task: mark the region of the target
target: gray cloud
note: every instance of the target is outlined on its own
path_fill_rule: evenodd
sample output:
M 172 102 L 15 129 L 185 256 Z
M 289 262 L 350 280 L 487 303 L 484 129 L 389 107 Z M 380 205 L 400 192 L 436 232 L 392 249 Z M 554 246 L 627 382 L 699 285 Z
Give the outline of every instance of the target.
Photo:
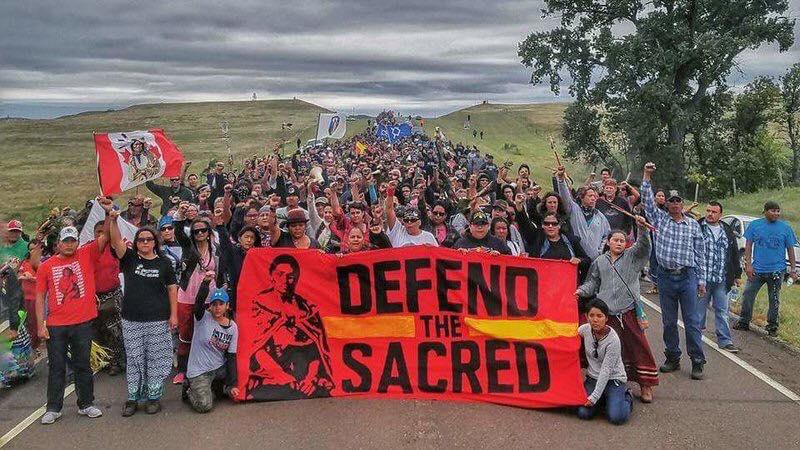
M 530 87 L 528 71 L 518 62 L 517 45 L 529 32 L 554 26 L 554 20 L 541 20 L 542 1 L 502 0 L 488 3 L 463 0 L 436 2 L 417 0 L 381 3 L 363 0 L 332 2 L 305 0 L 287 2 L 248 0 L 225 2 L 210 0 L 140 1 L 136 2 L 83 0 L 0 1 L 0 26 L 5 31 L 0 46 L 0 115 L 16 111 L 36 111 L 35 105 L 61 105 L 51 110 L 63 113 L 67 105 L 116 106 L 143 102 L 246 99 L 254 90 L 262 98 L 297 96 L 329 108 L 373 112 L 387 106 L 430 114 L 443 112 L 486 99 L 498 102 L 552 101 L 554 97 L 545 86 Z M 797 45 L 789 53 L 779 54 L 771 48 L 743 54 L 739 71 L 732 78 L 743 81 L 762 74 L 777 75 L 800 57 Z M 793 17 L 800 11 L 800 0 L 790 0 Z

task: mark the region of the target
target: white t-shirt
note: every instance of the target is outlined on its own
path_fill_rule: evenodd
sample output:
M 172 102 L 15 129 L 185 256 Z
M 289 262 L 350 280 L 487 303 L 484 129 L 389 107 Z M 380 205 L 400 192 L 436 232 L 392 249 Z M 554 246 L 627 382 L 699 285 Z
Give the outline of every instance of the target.
M 413 236 L 409 234 L 404 226 L 399 219 L 396 219 L 394 226 L 389 230 L 387 234 L 393 247 L 403 247 L 428 244 L 434 246 L 438 246 L 435 236 L 432 233 L 422 230 L 420 234 Z
M 718 223 L 713 225 L 711 224 L 707 224 L 714 237 L 715 240 L 719 240 L 723 232 L 723 229 Z

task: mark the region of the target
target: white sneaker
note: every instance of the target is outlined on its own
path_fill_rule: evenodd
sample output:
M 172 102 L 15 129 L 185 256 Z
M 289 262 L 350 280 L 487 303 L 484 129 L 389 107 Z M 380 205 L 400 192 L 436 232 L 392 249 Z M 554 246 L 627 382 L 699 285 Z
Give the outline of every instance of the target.
M 53 423 L 62 416 L 61 412 L 48 411 L 42 416 L 41 421 L 41 423 L 45 425 L 53 424 Z
M 88 407 L 81 409 L 77 410 L 79 415 L 84 415 L 90 418 L 96 418 L 102 416 L 102 411 L 98 408 L 94 406 L 88 406 Z

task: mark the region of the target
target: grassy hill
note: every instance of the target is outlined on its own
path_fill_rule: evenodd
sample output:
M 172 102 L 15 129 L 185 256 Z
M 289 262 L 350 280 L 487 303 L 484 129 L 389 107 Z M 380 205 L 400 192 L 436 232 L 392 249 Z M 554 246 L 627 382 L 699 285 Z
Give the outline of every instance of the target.
M 162 128 L 193 163 L 192 170 L 199 172 L 214 157 L 228 159 L 219 122 L 228 120 L 231 146 L 240 167 L 242 158 L 257 152 L 262 154 L 265 145 L 272 146 L 282 140 L 294 140 L 304 129 L 315 126 L 318 113 L 327 111 L 321 107 L 298 100 L 190 103 L 137 105 L 118 111 L 90 112 L 49 120 L 7 120 L 0 122 L 0 153 L 2 160 L 3 175 L 0 179 L 0 210 L 6 217 L 20 217 L 27 224 L 42 217 L 51 207 L 69 205 L 79 208 L 83 201 L 99 193 L 92 131 L 107 132 Z M 293 123 L 294 131 L 280 130 L 283 121 Z
M 231 144 L 237 165 L 246 157 L 280 141 L 293 141 L 299 137 L 304 141 L 314 137 L 317 114 L 326 110 L 318 106 L 298 100 L 270 100 L 266 101 L 183 103 L 139 105 L 117 111 L 90 112 L 49 120 L 0 120 L 0 154 L 2 158 L 3 175 L 0 179 L 0 210 L 5 217 L 18 217 L 29 223 L 42 217 L 50 207 L 68 205 L 79 207 L 82 201 L 98 193 L 92 132 L 124 131 L 162 127 L 193 163 L 192 171 L 199 171 L 213 158 L 227 158 L 219 122 L 229 121 Z M 546 184 L 554 163 L 548 140 L 552 134 L 558 141 L 565 103 L 517 105 L 497 104 L 480 104 L 436 118 L 425 119 L 424 128 L 430 135 L 438 125 L 450 140 L 478 146 L 481 151 L 492 153 L 498 166 L 508 159 L 517 164 L 524 162 L 531 163 L 534 179 Z M 762 192 L 725 200 L 726 211 L 757 215 L 765 198 L 773 198 L 783 203 L 785 217 L 796 224 L 800 216 L 794 205 L 800 204 L 800 187 L 776 192 Z M 360 117 L 354 121 L 347 121 L 348 137 L 363 131 L 366 126 L 366 118 Z M 581 167 L 570 167 L 570 171 L 580 180 L 589 169 Z M 472 138 L 472 129 L 484 132 L 484 140 Z M 280 130 L 283 121 L 293 123 L 293 131 Z M 517 145 L 517 150 L 503 150 L 506 143 Z M 464 130 L 467 114 L 471 116 L 470 129 Z

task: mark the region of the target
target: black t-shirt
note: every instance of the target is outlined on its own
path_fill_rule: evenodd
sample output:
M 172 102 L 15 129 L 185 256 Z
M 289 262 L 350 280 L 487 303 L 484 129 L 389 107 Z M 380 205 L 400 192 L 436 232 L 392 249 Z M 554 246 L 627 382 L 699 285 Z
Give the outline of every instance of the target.
M 140 257 L 137 252 L 128 248 L 120 261 L 120 271 L 124 277 L 124 293 L 122 303 L 122 318 L 129 321 L 144 322 L 165 321 L 169 319 L 170 313 L 170 305 L 167 286 L 177 284 L 174 268 L 169 259 L 159 256 L 151 260 Z
M 497 251 L 502 254 L 511 255 L 512 253 L 506 243 L 499 239 L 493 236 L 488 234 L 482 239 L 477 239 L 467 232 L 465 235 L 457 240 L 453 247 L 455 249 L 469 249 L 482 247 Z

